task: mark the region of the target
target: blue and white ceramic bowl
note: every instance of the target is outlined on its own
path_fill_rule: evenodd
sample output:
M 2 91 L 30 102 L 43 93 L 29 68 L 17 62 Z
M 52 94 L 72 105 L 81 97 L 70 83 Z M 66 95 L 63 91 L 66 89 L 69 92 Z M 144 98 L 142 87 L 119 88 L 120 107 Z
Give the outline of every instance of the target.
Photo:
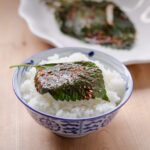
M 15 93 L 18 98 L 25 106 L 30 114 L 33 118 L 35 120 L 41 125 L 49 129 L 53 132 L 59 135 L 66 137 L 71 137 L 71 138 L 84 136 L 97 130 L 101 129 L 107 125 L 113 118 L 117 113 L 120 108 L 127 102 L 132 92 L 133 88 L 133 83 L 132 78 L 128 70 L 124 65 L 114 58 L 108 55 L 98 51 L 84 48 L 54 48 L 37 54 L 27 59 L 24 63 L 36 64 L 42 60 L 56 53 L 60 55 L 62 57 L 70 55 L 76 52 L 80 52 L 86 55 L 91 59 L 94 60 L 98 60 L 109 67 L 110 67 L 120 73 L 123 78 L 125 79 L 126 83 L 126 91 L 122 101 L 115 109 L 111 111 L 101 115 L 94 117 L 78 119 L 66 119 L 53 116 L 39 111 L 29 106 L 23 98 L 22 98 L 20 90 L 20 86 L 23 74 L 28 70 L 25 68 L 20 68 L 15 71 L 13 79 L 13 88 Z

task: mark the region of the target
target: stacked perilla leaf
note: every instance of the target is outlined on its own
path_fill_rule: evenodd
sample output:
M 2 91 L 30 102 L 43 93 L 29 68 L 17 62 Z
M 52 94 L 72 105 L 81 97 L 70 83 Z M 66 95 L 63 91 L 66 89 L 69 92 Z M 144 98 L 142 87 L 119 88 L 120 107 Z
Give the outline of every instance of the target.
M 81 62 L 63 63 L 48 64 L 38 65 L 24 64 L 11 66 L 11 68 L 16 67 L 35 67 L 37 72 L 34 78 L 35 87 L 40 94 L 50 93 L 51 96 L 56 100 L 76 101 L 77 100 L 87 100 L 91 99 L 100 98 L 104 100 L 109 101 L 106 91 L 103 76 L 101 69 L 94 63 L 89 61 L 79 61 Z
M 35 78 L 35 86 L 38 92 L 42 94 L 49 92 L 56 100 L 66 100 L 68 101 L 73 100 L 71 101 L 80 100 L 86 100 L 98 98 L 101 98 L 108 101 L 108 99 L 105 88 L 102 72 L 95 64 L 95 63 L 87 61 L 88 62 L 80 61 L 82 62 L 66 63 L 54 64 L 50 67 L 45 67 L 38 69 Z
M 95 44 L 99 44 L 105 46 L 117 49 L 130 49 L 133 45 L 135 41 L 136 30 L 132 22 L 126 14 L 113 2 L 104 0 L 104 1 L 99 2 L 88 0 L 56 0 L 56 2 L 50 0 L 48 3 L 49 7 L 54 8 L 55 10 L 55 16 L 59 24 L 61 31 L 66 34 L 74 37 L 89 43 Z

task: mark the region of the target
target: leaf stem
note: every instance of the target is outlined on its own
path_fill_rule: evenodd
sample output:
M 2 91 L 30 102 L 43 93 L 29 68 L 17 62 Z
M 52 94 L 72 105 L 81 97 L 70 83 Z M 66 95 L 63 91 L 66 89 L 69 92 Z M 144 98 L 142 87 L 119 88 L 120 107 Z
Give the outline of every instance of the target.
M 19 65 L 13 65 L 8 68 L 10 68 L 23 67 L 39 67 L 43 65 L 37 65 L 25 64 L 21 64 Z
M 51 67 L 57 65 L 56 63 L 51 63 L 53 64 L 45 64 L 39 65 L 25 64 L 13 65 L 8 68 L 24 67 L 29 67 L 42 68 L 46 68 Z

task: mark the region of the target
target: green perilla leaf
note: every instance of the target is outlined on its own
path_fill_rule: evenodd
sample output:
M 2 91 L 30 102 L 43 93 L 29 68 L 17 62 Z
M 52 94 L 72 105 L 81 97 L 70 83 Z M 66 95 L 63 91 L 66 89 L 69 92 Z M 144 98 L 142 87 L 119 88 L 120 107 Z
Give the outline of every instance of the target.
M 81 62 L 67 63 L 62 63 L 48 64 L 38 65 L 24 64 L 11 66 L 10 68 L 17 67 L 35 67 L 37 70 L 34 80 L 35 86 L 37 90 L 40 94 L 50 93 L 55 100 L 67 101 L 86 100 L 98 98 L 100 98 L 104 100 L 109 101 L 106 91 L 103 77 L 102 72 L 99 67 L 97 67 L 95 63 L 88 61 L 79 61 Z
M 56 65 L 46 69 L 42 69 L 38 70 L 36 75 L 35 78 L 35 84 L 36 88 L 39 93 L 43 94 L 48 92 L 49 93 L 57 100 L 65 100 L 69 101 L 82 100 L 86 100 L 98 98 L 101 98 L 108 101 L 108 97 L 106 93 L 103 77 L 102 72 L 95 64 L 95 63 L 87 61 L 86 62 L 82 61 L 81 62 L 67 63 L 56 64 Z

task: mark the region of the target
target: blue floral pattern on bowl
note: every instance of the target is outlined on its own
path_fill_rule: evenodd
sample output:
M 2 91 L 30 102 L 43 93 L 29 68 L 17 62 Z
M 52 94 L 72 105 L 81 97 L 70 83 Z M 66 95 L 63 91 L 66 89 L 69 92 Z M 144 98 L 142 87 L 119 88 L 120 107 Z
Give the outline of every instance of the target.
M 49 56 L 54 55 L 52 54 L 57 53 L 62 57 L 70 55 L 75 52 L 79 52 L 83 53 L 92 59 L 101 61 L 105 66 L 105 64 L 110 67 L 111 67 L 120 73 L 123 78 L 125 79 L 126 83 L 126 90 L 125 95 L 121 103 L 113 110 L 109 112 L 95 117 L 76 119 L 68 119 L 56 117 L 39 111 L 29 106 L 26 102 L 21 96 L 20 89 L 20 85 L 22 78 L 23 74 L 27 71 L 27 68 L 20 68 L 15 71 L 13 79 L 13 88 L 15 93 L 18 98 L 26 107 L 28 111 L 34 120 L 44 127 L 50 129 L 52 132 L 65 137 L 71 137 L 71 138 L 84 136 L 97 130 L 101 129 L 107 125 L 114 117 L 117 113 L 120 108 L 127 102 L 132 92 L 133 87 L 133 83 L 132 78 L 127 68 L 122 64 L 118 61 L 112 57 L 101 52 L 94 50 L 82 48 L 56 48 L 46 51 L 42 52 L 27 59 L 24 63 L 36 64 L 43 59 L 45 59 Z
M 40 115 L 42 114 L 37 114 L 37 113 L 29 109 L 28 110 L 31 115 L 38 123 L 46 128 L 50 129 L 53 132 L 59 135 L 67 137 L 78 137 L 83 136 L 92 132 L 100 129 L 106 126 L 113 118 L 116 114 L 118 112 L 114 112 L 110 114 L 100 117 L 96 117 L 92 119 L 88 120 L 81 120 L 75 119 L 77 120 L 71 120 L 57 119 L 46 116 Z

